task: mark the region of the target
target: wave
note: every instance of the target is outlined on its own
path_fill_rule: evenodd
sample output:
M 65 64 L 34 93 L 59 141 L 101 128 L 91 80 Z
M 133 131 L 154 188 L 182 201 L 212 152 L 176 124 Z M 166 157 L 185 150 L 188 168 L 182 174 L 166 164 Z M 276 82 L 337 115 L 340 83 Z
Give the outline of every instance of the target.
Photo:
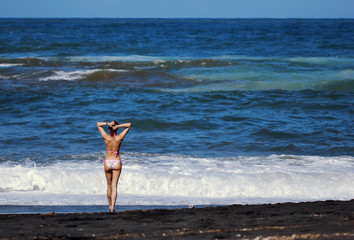
M 0 68 L 8 68 L 17 66 L 21 66 L 24 64 L 16 63 L 18 64 L 14 63 L 1 63 L 0 66 Z
M 294 58 L 286 58 L 286 60 L 290 62 L 303 63 L 313 64 L 320 65 L 352 65 L 354 60 L 353 58 L 343 57 L 296 57 Z
M 0 57 L 0 64 L 13 64 L 33 66 L 54 63 L 58 64 L 73 63 L 91 64 L 104 63 L 135 63 L 137 64 L 142 63 L 163 64 L 171 65 L 182 64 L 192 66 L 205 65 L 212 62 L 218 65 L 227 65 L 239 62 L 266 62 L 299 63 L 319 65 L 348 65 L 352 66 L 354 59 L 350 57 L 282 57 L 254 57 L 238 55 L 227 55 L 203 57 L 179 56 L 151 56 L 139 55 L 105 56 L 96 55 L 94 56 L 47 56 L 39 57 L 27 56 L 14 58 Z
M 244 56 L 230 55 L 226 55 L 224 56 L 220 56 L 212 57 L 212 59 L 219 60 L 223 60 L 230 61 L 228 60 L 241 61 L 246 61 L 267 62 L 273 62 L 294 63 L 310 64 L 319 65 L 353 65 L 353 61 L 354 59 L 350 57 L 300 57 L 302 56 L 296 57 L 254 57 Z
M 97 69 L 93 69 L 91 70 L 72 71 L 55 71 L 53 75 L 46 77 L 39 78 L 40 81 L 57 80 L 74 80 L 83 79 L 88 75 L 101 70 Z
M 80 62 L 95 63 L 106 62 L 149 62 L 160 63 L 169 60 L 177 59 L 174 57 L 160 57 L 154 56 L 132 55 L 127 55 L 125 56 L 78 56 L 56 57 L 41 57 L 39 58 L 48 61 L 59 61 Z
M 102 73 L 102 75 L 101 79 L 107 78 L 107 73 L 118 73 L 129 72 L 129 70 L 119 69 L 88 69 L 90 70 L 86 70 L 66 71 L 54 71 L 54 74 L 46 77 L 43 77 L 39 78 L 39 81 L 61 80 L 69 80 L 67 81 L 80 80 L 87 79 L 93 76 L 98 73 Z
M 323 80 L 304 82 L 299 82 L 296 78 L 289 80 L 275 79 L 271 81 L 264 81 L 260 80 L 250 81 L 233 81 L 227 80 L 218 82 L 214 82 L 206 84 L 195 84 L 189 87 L 184 88 L 166 89 L 161 89 L 161 91 L 172 92 L 185 92 L 192 93 L 215 92 L 223 92 L 246 91 L 264 91 L 273 90 L 296 91 L 308 90 L 319 91 L 329 91 L 350 92 L 354 92 L 354 80 Z
M 199 158 L 185 155 L 167 154 L 126 153 L 122 155 L 124 162 L 123 171 L 119 184 L 119 198 L 120 204 L 130 205 L 137 204 L 160 204 L 164 205 L 183 204 L 190 202 L 197 204 L 223 204 L 227 203 L 281 201 L 285 199 L 293 201 L 328 199 L 352 199 L 354 194 L 352 165 L 354 158 L 349 156 L 328 157 L 312 156 L 279 155 L 219 158 Z M 55 161 L 50 164 L 38 165 L 31 163 L 16 164 L 8 161 L 0 164 L 0 169 L 3 174 L 0 177 L 0 204 L 19 204 L 24 197 L 29 205 L 31 199 L 47 205 L 84 204 L 105 204 L 104 194 L 106 186 L 101 159 L 104 154 L 96 153 L 98 160 L 79 160 L 80 156 L 72 157 L 77 160 Z M 56 196 L 49 200 L 47 196 Z M 82 159 L 88 159 L 86 154 Z M 73 202 L 68 203 L 68 198 Z
M 354 71 L 352 70 L 354 59 L 350 58 L 299 57 L 295 58 L 226 56 L 213 57 L 202 59 L 198 58 L 160 57 L 132 55 L 133 56 L 86 56 L 27 58 L 10 59 L 0 58 L 0 65 L 7 66 L 2 68 L 1 79 L 53 81 L 59 80 L 68 81 L 78 80 L 99 81 L 112 80 L 116 83 L 125 87 L 155 88 L 163 91 L 182 92 L 240 91 L 261 90 L 272 90 L 277 89 L 295 91 L 308 89 L 318 91 L 346 91 L 353 92 Z
M 205 65 L 209 62 L 228 64 L 235 62 L 243 61 L 256 62 L 283 62 L 302 63 L 319 65 L 339 65 L 352 65 L 354 59 L 349 57 L 291 57 L 293 58 L 285 57 L 253 57 L 237 55 L 231 55 L 213 56 L 200 58 L 198 57 L 167 56 L 155 56 L 133 55 L 128 55 L 124 56 L 80 56 L 58 57 L 41 57 L 41 59 L 48 61 L 62 61 L 95 63 L 106 62 L 129 62 L 133 63 L 150 62 L 154 64 L 169 63 L 175 64 L 182 63 L 190 65 Z

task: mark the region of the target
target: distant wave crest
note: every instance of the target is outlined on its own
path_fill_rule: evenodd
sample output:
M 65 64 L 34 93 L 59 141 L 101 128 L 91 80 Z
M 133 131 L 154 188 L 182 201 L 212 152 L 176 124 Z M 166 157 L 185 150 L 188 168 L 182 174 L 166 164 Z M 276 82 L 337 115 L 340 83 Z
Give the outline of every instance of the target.
M 147 56 L 132 55 L 130 56 L 89 56 L 20 58 L 12 59 L 0 58 L 0 66 L 2 70 L 1 79 L 45 81 L 72 81 L 76 80 L 89 81 L 109 81 L 117 86 L 128 87 L 150 88 L 159 89 L 164 91 L 191 92 L 228 91 L 269 90 L 277 89 L 286 90 L 304 90 L 309 89 L 317 91 L 354 91 L 353 84 L 354 79 L 353 58 L 319 57 L 298 57 L 294 58 L 266 57 L 224 56 L 218 56 L 206 58 L 202 58 Z

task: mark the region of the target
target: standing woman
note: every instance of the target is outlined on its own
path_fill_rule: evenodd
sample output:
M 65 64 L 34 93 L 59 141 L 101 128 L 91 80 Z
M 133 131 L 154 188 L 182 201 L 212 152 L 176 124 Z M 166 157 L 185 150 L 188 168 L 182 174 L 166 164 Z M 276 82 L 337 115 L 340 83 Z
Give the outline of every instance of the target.
M 121 172 L 122 168 L 122 164 L 121 159 L 119 153 L 122 141 L 126 135 L 129 131 L 132 123 L 119 124 L 116 120 L 108 123 L 104 122 L 97 122 L 97 127 L 103 138 L 105 142 L 107 151 L 106 156 L 104 162 L 104 168 L 107 181 L 107 195 L 109 206 L 110 212 L 114 212 L 115 205 L 117 196 L 117 186 L 118 182 Z M 103 126 L 107 126 L 110 131 L 109 136 L 103 128 Z M 120 127 L 125 129 L 117 136 L 117 131 Z

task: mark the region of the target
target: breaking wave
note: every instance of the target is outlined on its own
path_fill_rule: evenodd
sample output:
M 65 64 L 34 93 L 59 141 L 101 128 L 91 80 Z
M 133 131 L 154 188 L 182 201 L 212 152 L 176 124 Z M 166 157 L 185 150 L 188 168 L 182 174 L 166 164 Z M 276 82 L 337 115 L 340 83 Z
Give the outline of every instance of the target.
M 191 203 L 198 204 L 216 204 L 258 202 L 281 202 L 285 199 L 293 201 L 327 199 L 352 199 L 354 195 L 352 180 L 354 176 L 352 169 L 353 157 L 346 156 L 330 157 L 283 155 L 257 156 L 221 158 L 201 158 L 172 154 L 158 154 L 124 153 L 123 157 L 124 161 L 123 171 L 119 184 L 120 204 L 132 205 L 137 204 L 164 204 L 162 205 Z M 36 165 L 32 163 L 15 164 L 10 162 L 1 163 L 0 168 L 2 174 L 0 178 L 0 204 L 19 204 L 25 195 L 28 202 L 36 200 L 38 204 L 57 205 L 68 204 L 68 197 L 72 204 L 105 204 L 104 194 L 106 186 L 101 158 L 102 153 L 96 153 L 98 160 L 57 161 L 51 164 Z M 49 200 L 45 198 L 51 195 L 56 197 Z M 83 160 L 88 157 L 82 156 Z

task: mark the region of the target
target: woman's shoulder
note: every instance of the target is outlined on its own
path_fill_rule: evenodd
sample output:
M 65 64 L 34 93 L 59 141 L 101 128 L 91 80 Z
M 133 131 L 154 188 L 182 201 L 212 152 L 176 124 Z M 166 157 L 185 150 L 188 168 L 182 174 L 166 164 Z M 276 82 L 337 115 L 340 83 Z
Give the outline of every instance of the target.
M 115 136 L 114 136 L 112 140 L 116 142 L 121 142 L 122 140 L 121 136 L 117 135 Z

